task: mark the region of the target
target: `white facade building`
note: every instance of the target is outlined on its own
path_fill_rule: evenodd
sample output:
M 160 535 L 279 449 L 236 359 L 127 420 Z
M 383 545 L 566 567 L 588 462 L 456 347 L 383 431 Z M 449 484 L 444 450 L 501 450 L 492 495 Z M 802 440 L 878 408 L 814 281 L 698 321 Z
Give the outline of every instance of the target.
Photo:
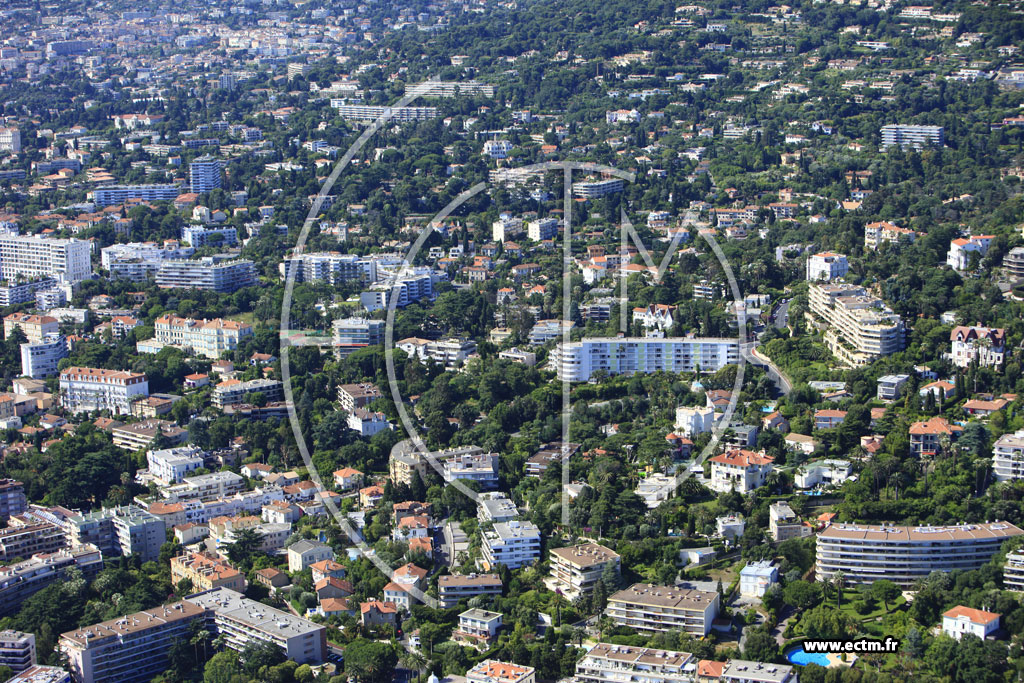
M 981 258 L 987 253 L 994 235 L 979 235 L 966 238 L 959 238 L 951 241 L 946 261 L 949 266 L 958 271 L 966 270 L 970 264 L 970 257 L 972 253 L 977 253 Z
M 1008 481 L 1020 479 L 1024 479 L 1024 429 L 1016 432 L 1002 435 L 993 445 L 993 473 L 998 481 Z
M 42 341 L 24 343 L 20 345 L 22 374 L 33 379 L 43 379 L 57 374 L 59 361 L 68 356 L 68 347 L 66 339 L 60 335 L 48 335 Z
M 962 606 L 957 606 L 943 613 L 942 624 L 942 632 L 959 641 L 965 635 L 969 634 L 983 640 L 990 634 L 999 628 L 1001 615 L 994 613 Z
M 484 533 L 482 547 L 483 561 L 488 571 L 501 563 L 511 569 L 516 569 L 532 564 L 540 558 L 541 539 L 538 527 L 531 522 L 514 520 L 495 524 L 492 530 Z
M 715 413 L 713 408 L 709 406 L 685 407 L 676 408 L 675 428 L 685 436 L 690 438 L 703 433 L 712 431 L 715 424 Z
M 652 338 L 624 337 L 620 338 L 585 338 L 580 341 L 557 345 L 551 353 L 551 363 L 561 381 L 581 382 L 589 380 L 595 372 L 603 371 L 610 375 L 658 372 L 692 372 L 698 370 L 706 373 L 715 372 L 728 365 L 739 361 L 739 347 L 737 339 L 684 337 L 676 338 Z
M 14 282 L 21 276 L 25 278 L 52 277 L 62 282 L 75 283 L 90 277 L 92 273 L 90 263 L 91 243 L 74 239 L 59 239 L 22 235 L 2 235 L 0 239 L 0 274 L 3 280 Z
M 186 475 L 204 466 L 204 452 L 196 446 L 183 447 L 148 451 L 147 456 L 148 469 L 150 474 L 166 484 L 181 483 Z
M 845 277 L 849 269 L 846 255 L 830 252 L 822 252 L 808 257 L 806 268 L 806 280 L 811 281 L 829 281 Z
M 677 652 L 599 642 L 577 663 L 575 680 L 579 683 L 621 683 L 625 680 L 649 683 L 692 683 L 695 677 L 696 662 L 692 654 L 681 652 Z
M 69 367 L 60 373 L 61 405 L 72 413 L 106 410 L 118 415 L 131 413 L 131 404 L 135 400 L 149 396 L 148 381 L 145 374 L 93 368 L 77 367 Z
M 950 359 L 957 367 L 966 368 L 976 361 L 980 367 L 999 367 L 1003 364 L 1006 355 L 1005 342 L 1005 328 L 990 328 L 978 326 L 957 326 L 951 331 L 950 338 L 951 344 Z

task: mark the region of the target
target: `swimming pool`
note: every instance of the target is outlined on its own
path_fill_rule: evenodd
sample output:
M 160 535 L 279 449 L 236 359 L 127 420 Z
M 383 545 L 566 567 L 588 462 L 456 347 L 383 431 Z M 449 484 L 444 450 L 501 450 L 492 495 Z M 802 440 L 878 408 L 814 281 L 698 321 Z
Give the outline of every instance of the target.
M 801 666 L 805 666 L 809 664 L 816 664 L 823 667 L 829 667 L 830 663 L 828 654 L 822 653 L 806 653 L 801 645 L 787 652 L 786 657 L 789 662 Z

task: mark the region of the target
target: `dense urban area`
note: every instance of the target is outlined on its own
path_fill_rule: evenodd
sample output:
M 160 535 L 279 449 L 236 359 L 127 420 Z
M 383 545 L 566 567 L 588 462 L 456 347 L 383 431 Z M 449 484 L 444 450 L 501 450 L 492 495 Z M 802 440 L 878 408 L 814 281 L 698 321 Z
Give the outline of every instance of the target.
M 759 0 L 4 0 L 0 13 L 0 680 L 21 683 L 904 683 L 1008 683 L 1024 679 L 1024 5 L 1000 0 L 800 0 L 788 5 Z

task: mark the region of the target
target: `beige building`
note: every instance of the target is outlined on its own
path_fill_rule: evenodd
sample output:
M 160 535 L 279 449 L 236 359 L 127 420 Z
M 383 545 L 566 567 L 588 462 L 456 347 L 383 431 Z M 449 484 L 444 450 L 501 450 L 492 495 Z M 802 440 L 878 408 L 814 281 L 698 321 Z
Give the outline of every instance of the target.
M 15 329 L 20 328 L 30 343 L 39 343 L 45 340 L 48 335 L 57 335 L 59 331 L 58 319 L 49 316 L 35 315 L 23 313 L 12 313 L 4 318 L 4 337 L 8 340 Z
M 488 659 L 478 663 L 467 672 L 466 677 L 467 683 L 535 683 L 536 679 L 535 670 L 531 667 L 525 666 Z
M 864 288 L 850 284 L 838 283 L 834 284 L 811 284 L 809 288 L 810 316 L 826 326 L 824 339 L 833 355 L 849 366 L 861 366 L 879 357 L 889 355 L 904 349 L 904 326 L 900 317 L 894 313 L 879 299 L 869 294 Z
M 632 681 L 642 680 L 646 683 L 693 683 L 697 664 L 696 659 L 690 653 L 660 650 L 651 648 L 602 643 L 598 643 L 576 665 L 576 683 L 620 683 L 625 680 Z
M 606 567 L 611 563 L 617 575 L 620 570 L 620 556 L 607 547 L 592 542 L 570 547 L 551 549 L 550 554 L 550 569 L 552 588 L 564 594 L 571 599 L 592 591 L 597 582 L 601 580 Z
M 183 580 L 188 579 L 196 592 L 204 591 L 220 587 L 224 587 L 240 592 L 244 592 L 246 585 L 245 576 L 225 561 L 204 553 L 189 553 L 171 559 L 170 564 L 172 583 L 176 585 Z
M 842 572 L 848 584 L 868 584 L 884 578 L 907 588 L 934 571 L 946 572 L 979 568 L 988 562 L 1006 540 L 1024 534 L 1021 529 L 1007 522 L 993 522 L 982 524 L 967 524 L 952 526 L 885 526 L 846 524 L 833 524 L 817 535 L 816 576 L 819 581 L 830 581 L 838 572 Z
M 199 356 L 216 359 L 226 352 L 235 351 L 243 339 L 253 334 L 252 326 L 244 323 L 218 318 L 210 320 L 197 320 L 166 315 L 158 318 L 154 324 L 154 338 L 157 342 L 182 347 Z
M 638 583 L 609 597 L 605 612 L 616 624 L 647 633 L 680 630 L 701 637 L 708 634 L 719 611 L 719 596 L 717 592 L 709 592 L 666 586 Z

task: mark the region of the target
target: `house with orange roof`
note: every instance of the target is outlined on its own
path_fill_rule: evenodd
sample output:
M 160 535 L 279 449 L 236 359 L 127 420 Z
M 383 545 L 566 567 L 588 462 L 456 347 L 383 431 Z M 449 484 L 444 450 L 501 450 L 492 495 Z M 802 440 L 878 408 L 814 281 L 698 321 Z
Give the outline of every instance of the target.
M 356 469 L 350 467 L 346 467 L 333 472 L 334 483 L 336 487 L 343 491 L 359 487 L 363 483 L 364 477 L 363 473 Z
M 487 659 L 473 666 L 466 674 L 466 683 L 536 683 L 536 675 L 533 667 Z
M 764 485 L 767 475 L 771 472 L 774 459 L 763 452 L 756 452 L 740 449 L 734 449 L 710 459 L 711 465 L 711 479 L 710 486 L 714 491 L 725 492 L 732 490 L 745 494 Z
M 815 429 L 818 430 L 835 428 L 841 425 L 847 414 L 847 411 L 827 409 L 816 410 L 814 416 Z
M 919 394 L 922 398 L 926 398 L 929 392 L 933 393 L 936 401 L 940 403 L 951 398 L 955 395 L 956 389 L 955 384 L 946 380 L 939 380 L 927 384 L 919 389 Z
M 360 620 L 361 624 L 364 628 L 368 628 L 378 626 L 397 626 L 397 616 L 398 610 L 397 606 L 393 603 L 381 601 L 371 598 L 369 601 L 360 603 Z
M 699 660 L 697 664 L 696 683 L 717 683 L 722 675 L 727 663 L 710 660 Z
M 384 491 L 382 487 L 378 485 L 372 485 L 359 490 L 359 500 L 361 507 L 366 509 L 374 507 L 383 499 Z
M 958 605 L 942 614 L 942 632 L 960 641 L 965 634 L 973 635 L 983 640 L 999 628 L 1001 615 L 999 614 Z
M 344 579 L 346 574 L 346 568 L 336 561 L 331 559 L 326 559 L 313 563 L 310 567 L 312 579 L 314 584 L 325 578 L 331 577 L 340 579 Z
M 320 601 L 317 611 L 323 617 L 339 616 L 344 614 L 355 615 L 355 610 L 348 598 L 326 598 Z
M 940 416 L 936 416 L 926 421 L 916 422 L 909 427 L 910 449 L 910 454 L 918 457 L 935 455 L 941 451 L 943 443 L 947 439 L 951 441 L 956 439 L 964 430 L 961 426 L 949 423 L 946 419 Z

